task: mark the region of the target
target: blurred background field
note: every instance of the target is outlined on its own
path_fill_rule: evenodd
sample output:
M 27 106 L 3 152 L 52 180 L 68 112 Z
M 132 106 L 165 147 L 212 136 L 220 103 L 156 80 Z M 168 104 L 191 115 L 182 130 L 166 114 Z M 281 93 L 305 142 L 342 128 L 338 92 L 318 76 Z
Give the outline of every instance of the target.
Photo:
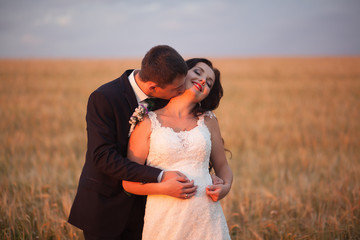
M 221 70 L 225 94 L 217 113 L 226 147 L 233 153 L 229 158 L 235 177 L 231 192 L 222 202 L 223 207 L 233 239 L 360 239 L 360 58 L 291 58 L 213 59 L 214 65 Z M 85 119 L 87 99 L 90 93 L 101 84 L 116 78 L 126 69 L 139 67 L 140 59 L 127 60 L 0 60 L 0 239 L 82 239 L 81 232 L 69 225 L 66 221 L 75 193 L 86 150 L 86 132 Z

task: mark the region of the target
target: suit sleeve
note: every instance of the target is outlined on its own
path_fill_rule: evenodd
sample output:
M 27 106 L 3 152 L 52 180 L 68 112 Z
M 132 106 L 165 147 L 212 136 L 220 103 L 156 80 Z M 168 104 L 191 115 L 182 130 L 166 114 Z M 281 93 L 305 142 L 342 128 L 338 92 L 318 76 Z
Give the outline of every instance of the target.
M 117 128 L 115 119 L 114 108 L 103 94 L 96 91 L 90 95 L 87 109 L 86 122 L 87 120 L 88 143 L 88 154 L 91 154 L 90 158 L 93 162 L 98 170 L 107 175 L 115 179 L 139 182 L 157 182 L 157 178 L 161 171 L 160 169 L 155 168 L 139 164 L 131 161 L 125 157 L 126 153 L 119 152 L 121 148 L 121 143 L 118 143 L 117 132 Z M 123 144 L 127 145 L 127 136 Z

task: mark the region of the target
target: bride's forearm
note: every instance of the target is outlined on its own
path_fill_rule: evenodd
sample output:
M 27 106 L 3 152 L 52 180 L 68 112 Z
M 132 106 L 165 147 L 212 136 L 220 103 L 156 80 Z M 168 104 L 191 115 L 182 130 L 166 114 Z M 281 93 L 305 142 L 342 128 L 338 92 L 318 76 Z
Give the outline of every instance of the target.
M 233 176 L 232 171 L 229 165 L 225 164 L 227 165 L 222 166 L 218 171 L 215 171 L 217 176 L 223 180 L 224 182 L 224 184 L 228 184 L 230 188 L 231 187 L 233 179 Z
M 160 183 L 150 183 L 142 184 L 144 183 L 135 182 L 123 181 L 123 188 L 128 192 L 137 195 L 149 195 L 164 194 L 163 191 L 162 184 Z

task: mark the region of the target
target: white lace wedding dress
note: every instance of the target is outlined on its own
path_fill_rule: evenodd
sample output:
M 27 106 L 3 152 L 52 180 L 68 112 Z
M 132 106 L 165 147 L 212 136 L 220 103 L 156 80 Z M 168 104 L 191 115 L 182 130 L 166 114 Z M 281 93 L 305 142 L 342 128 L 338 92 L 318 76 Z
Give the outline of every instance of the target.
M 206 186 L 211 185 L 212 181 L 208 170 L 211 147 L 211 137 L 208 129 L 204 122 L 204 115 L 199 117 L 196 127 L 188 131 L 175 132 L 172 128 L 162 126 L 158 120 L 155 112 L 149 112 L 149 117 L 151 121 L 152 132 L 150 138 L 150 146 L 147 164 L 165 170 L 177 170 L 182 172 L 198 186 L 196 195 L 189 199 L 184 200 L 168 196 L 160 195 L 148 195 L 145 213 L 143 235 L 143 240 L 173 240 L 177 239 L 182 240 L 215 240 L 230 239 L 227 224 L 221 206 L 219 202 L 213 202 L 206 194 L 205 190 Z M 210 111 L 205 115 L 213 116 Z

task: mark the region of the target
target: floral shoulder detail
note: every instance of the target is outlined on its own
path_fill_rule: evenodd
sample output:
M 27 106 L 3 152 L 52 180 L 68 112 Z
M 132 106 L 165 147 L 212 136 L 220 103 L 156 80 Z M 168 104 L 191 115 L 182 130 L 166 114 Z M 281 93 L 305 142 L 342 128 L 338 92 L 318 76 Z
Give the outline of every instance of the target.
M 212 111 L 208 111 L 204 113 L 203 116 L 205 117 L 209 117 L 210 119 L 215 118 L 216 120 L 216 116 Z
M 141 104 L 135 109 L 135 110 L 131 117 L 130 118 L 129 122 L 131 126 L 128 134 L 129 138 L 131 134 L 135 128 L 136 125 L 140 122 L 144 120 L 144 116 L 149 112 L 148 108 L 145 105 Z

